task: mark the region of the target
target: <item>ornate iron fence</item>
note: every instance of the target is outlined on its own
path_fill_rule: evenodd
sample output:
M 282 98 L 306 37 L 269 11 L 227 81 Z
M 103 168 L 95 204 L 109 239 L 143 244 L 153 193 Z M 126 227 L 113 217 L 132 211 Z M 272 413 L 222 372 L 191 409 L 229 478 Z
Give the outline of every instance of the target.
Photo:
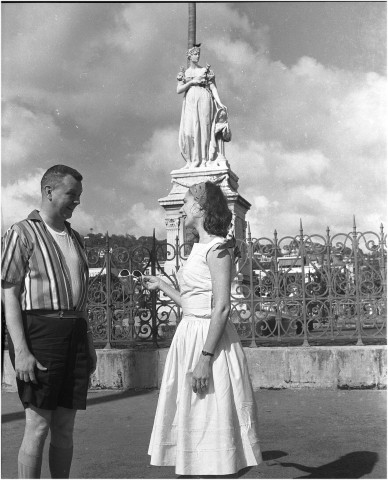
M 381 225 L 380 232 L 357 232 L 355 221 L 351 233 L 339 233 L 332 236 L 328 228 L 325 235 L 305 235 L 301 224 L 298 235 L 279 238 L 275 230 L 273 238 L 251 238 L 248 227 L 248 239 L 237 242 L 241 253 L 232 287 L 231 304 L 231 318 L 243 342 L 251 346 L 270 344 L 304 345 L 321 344 L 344 340 L 357 344 L 381 342 L 386 339 L 386 235 Z M 90 266 L 99 266 L 98 274 L 90 281 L 88 312 L 96 344 L 101 346 L 168 345 L 181 318 L 181 309 L 163 294 L 145 290 L 134 271 L 159 275 L 176 286 L 176 273 L 189 254 L 191 246 L 187 244 L 179 245 L 178 238 L 175 245 L 155 243 L 128 250 L 121 247 L 112 247 L 106 234 L 106 245 L 87 249 Z

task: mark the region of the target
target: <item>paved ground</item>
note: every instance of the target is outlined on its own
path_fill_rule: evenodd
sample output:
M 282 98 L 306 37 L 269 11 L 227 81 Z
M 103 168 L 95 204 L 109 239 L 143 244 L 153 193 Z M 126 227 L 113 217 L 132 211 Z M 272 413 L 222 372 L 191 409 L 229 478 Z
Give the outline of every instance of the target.
M 256 394 L 260 410 L 261 444 L 264 460 L 263 464 L 233 476 L 217 478 L 382 478 L 387 478 L 386 461 L 387 448 L 386 439 L 386 391 L 366 390 L 339 391 L 314 389 L 310 390 L 259 390 Z M 177 478 L 172 467 L 150 467 L 147 453 L 148 443 L 158 395 L 158 390 L 123 392 L 102 392 L 90 393 L 87 412 L 78 412 L 75 440 L 75 452 L 71 478 Z M 16 463 L 17 453 L 22 436 L 23 414 L 16 393 L 2 393 L 2 478 L 16 478 L 17 472 Z M 46 448 L 42 477 L 49 478 Z

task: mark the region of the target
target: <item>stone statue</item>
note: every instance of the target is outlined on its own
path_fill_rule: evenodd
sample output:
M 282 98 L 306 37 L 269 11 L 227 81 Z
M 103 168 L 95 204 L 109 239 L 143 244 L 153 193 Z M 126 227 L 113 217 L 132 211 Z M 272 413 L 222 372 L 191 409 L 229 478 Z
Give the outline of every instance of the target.
M 230 141 L 230 129 L 228 123 L 227 108 L 221 102 L 215 83 L 215 76 L 209 65 L 202 67 L 198 64 L 200 56 L 200 45 L 196 45 L 188 51 L 189 67 L 185 70 L 183 66 L 177 77 L 178 84 L 177 89 L 178 94 L 184 93 L 179 136 L 179 144 L 182 155 L 187 163 L 183 168 L 204 167 L 210 167 L 217 164 L 218 156 L 222 164 L 226 163 L 223 148 L 223 141 Z
M 227 165 L 227 161 L 225 157 L 224 142 L 229 142 L 231 139 L 231 132 L 228 120 L 227 110 L 221 108 L 216 111 L 212 126 L 211 143 L 210 141 L 209 157 L 211 161 L 214 160 L 217 165 Z

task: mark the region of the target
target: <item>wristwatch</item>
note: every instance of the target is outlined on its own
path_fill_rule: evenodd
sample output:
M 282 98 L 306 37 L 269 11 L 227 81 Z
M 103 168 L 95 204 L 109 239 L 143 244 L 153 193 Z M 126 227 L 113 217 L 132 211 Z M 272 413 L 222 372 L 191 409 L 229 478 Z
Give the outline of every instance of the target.
M 215 355 L 212 353 L 208 352 L 204 350 L 202 350 L 202 355 L 207 356 L 213 357 Z

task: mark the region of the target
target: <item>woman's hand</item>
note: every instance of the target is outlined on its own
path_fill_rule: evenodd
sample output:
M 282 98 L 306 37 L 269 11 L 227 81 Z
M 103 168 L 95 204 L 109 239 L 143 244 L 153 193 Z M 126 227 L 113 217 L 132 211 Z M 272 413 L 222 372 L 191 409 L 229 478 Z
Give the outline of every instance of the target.
M 204 75 L 199 75 L 201 76 L 194 77 L 191 82 L 192 82 L 193 85 L 199 85 L 203 84 L 206 80 Z
M 144 275 L 142 281 L 142 282 L 145 287 L 146 288 L 151 291 L 160 289 L 161 281 L 161 279 L 155 276 L 150 276 Z
M 219 107 L 227 112 L 227 107 L 220 102 L 216 102 Z
M 192 377 L 192 388 L 194 393 L 202 394 L 207 392 L 209 385 L 210 378 L 211 374 L 211 365 L 210 363 L 211 357 L 207 356 L 201 356 L 201 357 L 196 366 L 193 372 Z
M 204 74 L 203 76 L 199 76 L 195 77 L 186 83 L 183 83 L 178 81 L 177 90 L 178 95 L 187 91 L 193 86 L 199 85 L 203 85 L 206 81 Z

